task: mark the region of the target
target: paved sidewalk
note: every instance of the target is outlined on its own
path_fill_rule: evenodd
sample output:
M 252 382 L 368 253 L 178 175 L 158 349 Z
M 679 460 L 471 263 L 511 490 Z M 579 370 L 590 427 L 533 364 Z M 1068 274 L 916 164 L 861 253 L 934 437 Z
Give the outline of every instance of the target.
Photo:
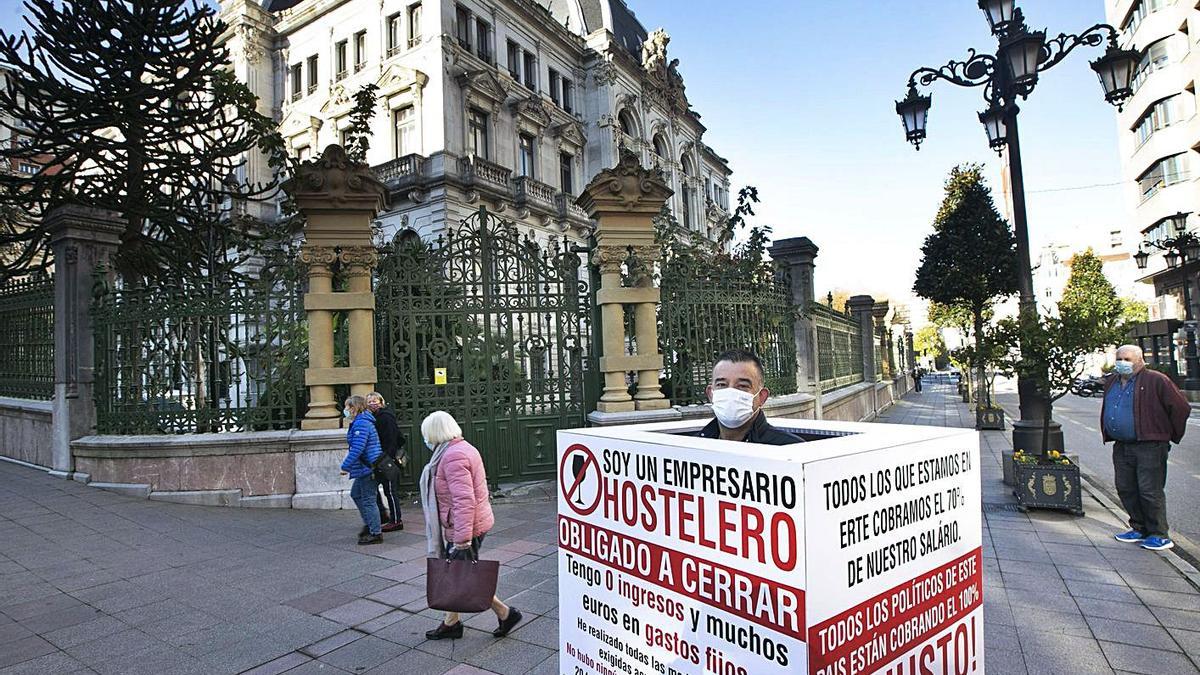
M 1200 657 L 1200 593 L 1184 574 L 1191 568 L 1176 555 L 1151 552 L 1112 540 L 1112 534 L 1127 529 L 1111 501 L 1085 491 L 1083 518 L 1050 511 L 1017 512 L 1011 490 L 1002 484 L 1001 451 L 1011 449 L 1011 431 L 982 432 L 985 587 L 985 662 L 988 675 L 1028 674 L 1139 673 L 1172 674 L 1196 673 Z M 974 420 L 951 385 L 926 383 L 922 393 L 912 393 L 880 417 L 880 422 L 958 426 L 973 426 Z
M 135 499 L 56 479 L 36 470 L 0 462 L 0 673 L 402 673 L 410 675 L 557 674 L 557 612 L 554 507 L 534 485 L 521 490 L 521 498 L 496 503 L 497 526 L 487 539 L 483 555 L 502 561 L 500 593 L 527 616 L 526 622 L 504 640 L 489 636 L 496 619 L 489 613 L 470 618 L 464 640 L 428 642 L 422 633 L 437 624 L 437 614 L 424 608 L 424 531 L 389 534 L 383 546 L 359 547 L 354 544 L 359 523 L 355 513 L 196 507 Z M 1000 479 L 1000 451 L 1007 447 L 1007 432 L 984 433 L 986 671 L 990 674 L 1195 673 L 1200 645 L 1200 595 L 1168 557 L 1112 541 L 1119 520 L 1092 498 L 1085 519 L 1051 512 L 1018 513 Z M 883 416 L 884 422 L 968 426 L 972 422 L 950 386 L 929 384 L 921 394 L 911 393 Z M 415 505 L 405 513 L 413 529 L 421 526 Z

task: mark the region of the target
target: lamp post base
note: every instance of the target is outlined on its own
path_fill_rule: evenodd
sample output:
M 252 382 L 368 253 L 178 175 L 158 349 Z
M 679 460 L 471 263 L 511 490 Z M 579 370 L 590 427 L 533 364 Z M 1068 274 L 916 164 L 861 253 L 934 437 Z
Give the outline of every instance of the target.
M 1043 434 L 1043 425 L 1041 420 L 1013 420 L 1013 449 L 1019 449 L 1031 454 L 1041 454 Z M 1064 441 L 1062 429 L 1060 424 L 1052 420 L 1050 424 L 1048 442 L 1046 450 L 1064 450 Z

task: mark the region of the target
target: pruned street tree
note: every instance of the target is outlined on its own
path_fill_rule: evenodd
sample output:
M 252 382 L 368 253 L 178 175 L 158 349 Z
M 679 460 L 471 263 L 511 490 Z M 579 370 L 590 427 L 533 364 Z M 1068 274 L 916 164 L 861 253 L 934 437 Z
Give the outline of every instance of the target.
M 986 384 L 984 349 L 978 349 L 985 338 L 986 314 L 997 300 L 1015 293 L 1017 289 L 1015 238 L 1009 225 L 996 210 L 991 193 L 982 175 L 982 167 L 977 164 L 954 166 L 945 184 L 945 196 L 934 222 L 934 232 L 927 237 L 922 248 L 923 259 L 917 271 L 913 290 L 918 296 L 951 308 L 963 308 L 970 313 L 973 340 L 977 346 L 971 355 L 973 372 L 982 389 L 984 406 L 991 406 L 990 392 Z
M 36 173 L 0 175 L 0 205 L 35 215 L 66 202 L 116 211 L 126 222 L 115 261 L 126 280 L 201 278 L 213 274 L 212 260 L 255 231 L 247 220 L 230 217 L 236 203 L 275 196 L 276 185 L 249 185 L 244 174 L 247 157 L 278 142 L 274 120 L 258 111 L 257 98 L 232 74 L 221 37 L 225 29 L 210 5 L 192 0 L 25 0 L 27 30 L 0 34 L 0 60 L 9 70 L 6 84 L 0 91 L 0 123 L 20 141 L 0 150 L 0 160 L 38 167 Z M 38 218 L 0 231 L 0 245 L 15 252 L 0 262 L 0 275 L 8 276 L 48 264 L 42 258 L 49 237 Z

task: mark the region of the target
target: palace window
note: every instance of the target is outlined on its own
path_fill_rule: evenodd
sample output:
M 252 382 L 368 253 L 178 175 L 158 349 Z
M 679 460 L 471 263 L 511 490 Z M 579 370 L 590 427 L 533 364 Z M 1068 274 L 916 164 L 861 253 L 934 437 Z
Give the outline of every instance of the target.
M 1140 24 L 1147 16 L 1162 9 L 1165 4 L 1167 4 L 1167 0 L 1139 0 L 1134 6 L 1121 30 L 1125 39 L 1130 40 Z
M 664 161 L 670 161 L 670 156 L 669 147 L 661 133 L 653 135 L 652 144 L 654 153 Z
M 348 40 L 343 40 L 335 43 L 335 81 L 339 81 L 343 79 L 347 76 L 348 66 Z
M 354 71 L 358 72 L 364 68 L 367 57 L 366 52 L 366 31 L 360 31 L 354 35 L 355 52 Z
M 301 64 L 295 64 L 290 67 L 290 71 L 289 75 L 290 79 L 291 100 L 296 101 L 302 96 L 303 89 L 302 80 L 303 73 Z
M 422 6 L 420 3 L 412 4 L 408 9 L 408 47 L 413 48 L 420 42 L 422 34 L 421 26 Z
M 571 154 L 564 152 L 560 152 L 560 171 L 561 191 L 568 194 L 574 194 L 574 189 L 573 166 L 574 158 Z
M 465 7 L 460 5 L 456 7 L 456 18 L 457 38 L 460 45 L 468 50 L 471 50 L 471 32 L 470 28 L 471 14 Z
M 470 108 L 468 115 L 468 153 L 485 159 L 489 157 L 488 149 L 489 145 L 489 115 L 476 108 Z
M 507 42 L 507 64 L 509 73 L 515 80 L 520 81 L 520 46 L 514 41 L 510 39 Z
M 528 52 L 524 52 L 524 86 L 535 91 L 537 90 L 537 59 L 535 54 Z
M 402 23 L 402 14 L 398 12 L 387 17 L 387 50 L 386 54 L 390 57 L 400 51 L 401 47 Z
M 393 111 L 394 151 L 394 156 L 397 158 L 417 152 L 415 117 L 414 109 L 411 105 Z
M 549 79 L 549 94 L 551 99 L 556 105 L 560 105 L 560 74 L 553 68 L 548 68 Z
M 318 84 L 318 55 L 312 55 L 307 60 L 307 70 L 308 82 L 307 93 L 311 94 L 316 91 Z
M 491 28 L 489 24 L 476 18 L 476 35 L 477 39 L 476 52 L 481 59 L 490 64 L 493 60 L 490 44 L 490 34 Z
M 519 165 L 520 175 L 535 178 L 535 165 L 536 161 L 535 144 L 536 142 L 534 136 L 527 134 L 519 134 Z
M 562 96 L 562 100 L 561 105 L 564 111 L 569 112 L 573 112 L 573 105 L 572 101 L 573 97 L 573 82 L 565 77 L 561 78 Z
M 618 113 L 618 124 L 621 131 L 625 134 L 631 137 L 636 136 L 636 125 L 631 114 L 628 110 L 624 109 Z

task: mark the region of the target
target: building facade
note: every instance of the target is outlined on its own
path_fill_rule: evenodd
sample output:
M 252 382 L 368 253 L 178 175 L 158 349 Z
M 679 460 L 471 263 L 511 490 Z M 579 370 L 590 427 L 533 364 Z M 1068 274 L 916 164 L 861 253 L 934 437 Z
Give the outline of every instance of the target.
M 290 149 L 300 158 L 317 157 L 324 147 L 344 140 L 355 93 L 370 82 L 379 88 L 367 159 L 390 190 L 391 206 L 378 217 L 385 238 L 407 228 L 429 238 L 484 206 L 517 223 L 537 239 L 586 240 L 592 224 L 573 200 L 596 173 L 616 164 L 621 148 L 633 150 L 647 166 L 659 165 L 675 193 L 669 205 L 682 227 L 714 240 L 729 211 L 729 166 L 703 140 L 705 128 L 688 104 L 677 60 L 667 59 L 668 35 L 661 30 L 649 34 L 621 0 L 270 0 L 222 0 L 221 9 L 235 72 L 259 98 L 262 112 L 274 116 Z M 263 158 L 252 158 L 247 171 L 252 181 L 270 178 Z M 270 220 L 269 205 L 259 205 L 258 216 Z
M 1197 116 L 1196 82 L 1200 75 L 1200 56 L 1191 56 L 1199 48 L 1190 33 L 1200 34 L 1200 12 L 1193 3 L 1180 0 L 1105 0 L 1108 22 L 1120 29 L 1122 46 L 1135 48 L 1145 54 L 1133 78 L 1134 93 L 1118 114 L 1118 130 L 1123 182 L 1136 244 L 1144 239 L 1159 240 L 1172 236 L 1170 217 L 1181 212 L 1188 215 L 1188 230 L 1200 229 L 1200 172 L 1200 120 Z M 1184 318 L 1182 283 L 1192 283 L 1193 310 L 1200 293 L 1196 293 L 1196 264 L 1182 270 L 1168 270 L 1160 251 L 1149 249 L 1153 255 L 1139 281 L 1153 286 L 1156 300 L 1151 303 L 1151 318 Z

